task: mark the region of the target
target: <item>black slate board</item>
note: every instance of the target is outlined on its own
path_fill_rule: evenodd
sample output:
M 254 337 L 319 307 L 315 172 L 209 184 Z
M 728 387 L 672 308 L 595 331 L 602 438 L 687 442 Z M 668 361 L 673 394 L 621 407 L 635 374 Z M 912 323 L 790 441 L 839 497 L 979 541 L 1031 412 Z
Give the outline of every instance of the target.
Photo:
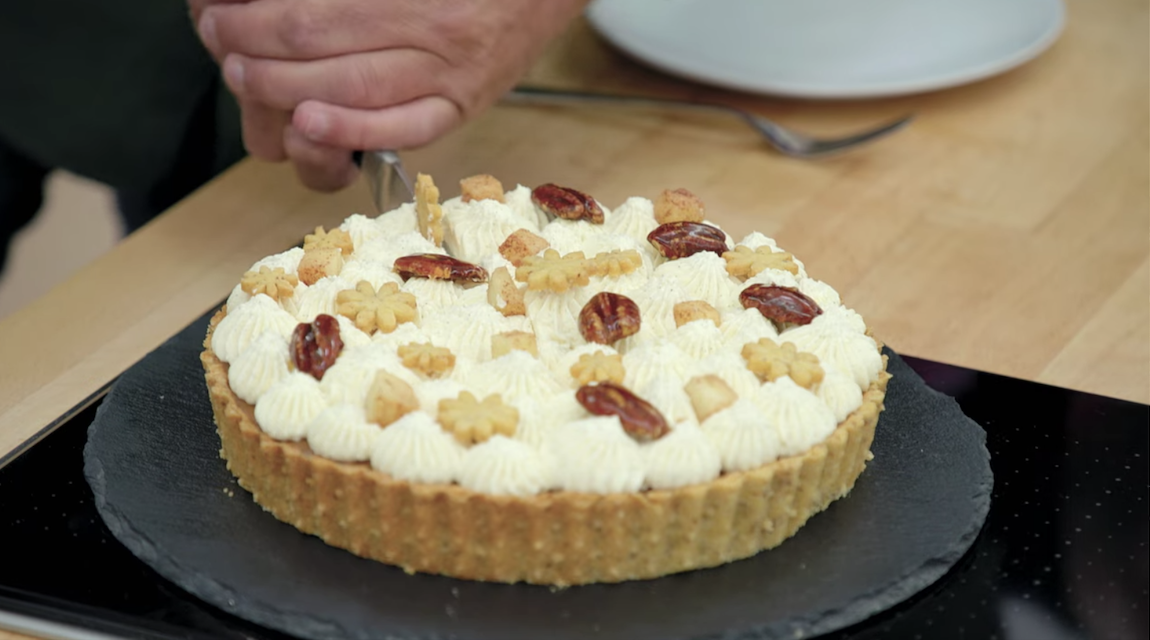
M 222 460 L 198 357 L 207 323 L 205 315 L 124 373 L 101 406 L 85 447 L 85 475 L 93 491 L 99 513 L 115 536 L 140 559 L 192 594 L 232 614 L 304 638 L 726 638 L 803 638 L 845 627 L 899 603 L 939 579 L 974 542 L 989 509 L 992 478 L 983 429 L 963 415 L 953 399 L 931 390 L 898 356 L 888 351 L 892 379 L 872 450 L 875 455 L 850 496 L 835 503 L 777 549 L 726 566 L 646 581 L 555 590 L 535 586 L 488 584 L 406 573 L 331 547 L 280 522 L 262 510 L 234 480 Z

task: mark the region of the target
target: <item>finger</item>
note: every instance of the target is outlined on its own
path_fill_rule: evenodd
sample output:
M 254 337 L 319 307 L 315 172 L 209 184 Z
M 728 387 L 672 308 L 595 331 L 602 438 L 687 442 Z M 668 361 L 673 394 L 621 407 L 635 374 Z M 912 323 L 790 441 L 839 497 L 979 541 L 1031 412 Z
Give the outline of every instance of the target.
M 360 13 L 372 13 L 360 19 L 344 3 L 323 1 L 311 2 L 296 0 L 259 0 L 251 2 L 213 5 L 205 8 L 197 25 L 201 38 L 213 53 L 221 58 L 228 53 L 240 53 L 254 57 L 284 59 L 313 59 L 386 47 L 400 46 L 410 40 L 410 30 L 403 32 L 420 13 L 404 16 L 410 9 L 396 8 L 389 14 L 376 9 L 360 9 Z
M 297 175 L 302 183 L 311 189 L 323 192 L 331 192 L 347 187 L 355 181 L 358 171 L 347 150 L 327 146 L 314 143 L 293 127 L 289 126 L 285 129 L 283 139 L 285 149 L 295 168 Z
M 435 93 L 444 75 L 442 60 L 435 56 L 415 49 L 392 49 L 381 51 L 365 52 L 310 61 L 290 61 L 248 57 L 241 54 L 229 54 L 222 65 L 228 86 L 237 94 L 279 109 L 291 110 L 308 99 L 355 108 L 378 108 L 406 102 Z
M 189 8 L 189 13 L 191 17 L 193 25 L 198 25 L 203 12 L 208 6 L 215 4 L 230 3 L 248 2 L 252 0 L 188 0 Z
M 398 149 L 418 147 L 431 142 L 462 122 L 462 113 L 454 103 L 440 96 L 429 96 L 398 105 L 375 110 L 357 110 L 315 101 L 304 102 L 294 111 L 292 125 L 312 141 L 325 145 L 347 149 Z
M 257 158 L 269 161 L 283 161 L 286 157 L 283 141 L 285 129 L 289 128 L 291 120 L 291 112 L 275 109 L 254 101 L 240 99 L 243 142 L 249 154 Z

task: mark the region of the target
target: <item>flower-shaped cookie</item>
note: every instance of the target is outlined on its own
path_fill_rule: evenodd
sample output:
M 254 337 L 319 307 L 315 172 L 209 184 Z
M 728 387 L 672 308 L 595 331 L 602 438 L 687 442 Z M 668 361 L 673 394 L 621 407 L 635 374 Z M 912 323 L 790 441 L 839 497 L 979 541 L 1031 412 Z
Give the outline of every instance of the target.
M 462 391 L 456 399 L 447 398 L 440 401 L 438 407 L 438 419 L 441 425 L 460 442 L 465 445 L 480 443 L 497 434 L 511 437 L 515 432 L 519 418 L 518 411 L 513 407 L 504 404 L 499 394 L 489 395 L 480 403 L 470 391 Z
M 527 283 L 529 290 L 548 290 L 559 293 L 565 292 L 573 286 L 587 286 L 590 274 L 585 256 L 582 252 L 574 252 L 561 256 L 555 249 L 547 249 L 542 256 L 528 256 L 523 259 L 515 274 L 516 280 Z
M 613 250 L 612 251 L 602 252 L 587 260 L 587 269 L 592 276 L 602 276 L 617 277 L 634 272 L 642 263 L 642 258 L 637 250 Z
M 377 330 L 383 333 L 390 333 L 401 323 L 414 321 L 416 317 L 416 300 L 413 294 L 401 291 L 396 283 L 390 282 L 384 284 L 376 291 L 368 281 L 360 281 L 354 290 L 340 291 L 336 297 L 337 312 L 353 321 L 357 328 L 369 334 Z
M 762 338 L 758 342 L 745 344 L 742 350 L 742 356 L 746 361 L 748 369 L 765 382 L 773 381 L 782 376 L 789 376 L 797 385 L 809 389 L 821 382 L 825 373 L 816 355 L 806 352 L 800 352 L 792 342 L 783 342 L 781 346 L 768 338 Z
M 262 265 L 258 271 L 247 271 L 240 280 L 241 289 L 251 295 L 264 294 L 277 301 L 285 297 L 290 297 L 294 295 L 294 288 L 298 285 L 299 279 L 295 274 L 287 274 L 282 267 L 271 268 Z
M 727 271 L 731 275 L 745 280 L 768 268 L 784 270 L 796 275 L 800 273 L 791 253 L 783 251 L 775 252 L 768 246 L 763 246 L 753 250 L 744 245 L 738 245 L 733 250 L 725 252 L 721 255 L 727 263 Z
M 311 251 L 324 248 L 332 248 L 339 249 L 343 256 L 347 256 L 351 254 L 354 248 L 351 237 L 347 232 L 337 228 L 326 232 L 322 226 L 317 226 L 314 232 L 305 236 L 303 248 L 305 252 Z
M 582 355 L 579 359 L 570 369 L 570 373 L 580 386 L 607 381 L 622 385 L 625 375 L 625 371 L 621 356 L 617 354 L 608 355 L 603 351 L 596 351 L 592 353 Z
M 453 369 L 456 359 L 455 355 L 447 348 L 434 346 L 429 343 L 409 343 L 399 347 L 397 353 L 405 367 L 433 378 L 440 377 Z
M 442 246 L 444 234 L 443 213 L 439 200 L 439 191 L 430 176 L 420 173 L 417 177 L 414 188 L 417 222 L 421 235 L 432 242 L 437 246 Z

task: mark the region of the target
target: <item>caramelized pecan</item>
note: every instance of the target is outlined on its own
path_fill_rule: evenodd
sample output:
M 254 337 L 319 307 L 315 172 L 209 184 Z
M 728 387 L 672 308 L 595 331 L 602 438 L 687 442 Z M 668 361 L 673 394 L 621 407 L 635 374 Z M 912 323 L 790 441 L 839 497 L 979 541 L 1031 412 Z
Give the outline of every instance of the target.
M 765 317 L 777 323 L 791 323 L 801 325 L 809 324 L 815 317 L 822 314 L 822 310 L 815 301 L 793 288 L 761 284 L 754 284 L 740 292 L 739 299 L 744 308 L 755 308 Z
M 604 224 L 604 214 L 601 208 L 593 198 L 577 190 L 548 183 L 532 189 L 531 201 L 550 216 L 571 220 L 586 220 L 594 224 Z
M 641 324 L 640 311 L 638 305 L 628 297 L 610 292 L 601 292 L 592 297 L 583 307 L 579 316 L 579 325 L 582 336 L 589 342 L 608 345 L 639 332 Z
M 312 375 L 318 380 L 322 380 L 324 374 L 335 362 L 343 347 L 338 322 L 335 317 L 325 314 L 319 314 L 312 323 L 300 323 L 293 332 L 290 344 L 292 361 L 298 371 Z
M 595 385 L 586 385 L 577 390 L 576 397 L 579 403 L 592 414 L 604 416 L 617 415 L 625 430 L 631 437 L 640 442 L 656 440 L 670 431 L 664 417 L 656 408 L 627 389 L 611 382 L 602 382 Z
M 438 254 L 415 254 L 395 259 L 393 269 L 405 281 L 413 277 L 462 282 L 480 283 L 487 280 L 488 274 L 484 268 L 449 256 Z
M 725 233 L 716 227 L 702 223 L 689 221 L 676 221 L 660 225 L 648 234 L 648 241 L 664 256 L 670 259 L 684 258 L 705 251 L 709 251 L 721 256 L 727 249 Z

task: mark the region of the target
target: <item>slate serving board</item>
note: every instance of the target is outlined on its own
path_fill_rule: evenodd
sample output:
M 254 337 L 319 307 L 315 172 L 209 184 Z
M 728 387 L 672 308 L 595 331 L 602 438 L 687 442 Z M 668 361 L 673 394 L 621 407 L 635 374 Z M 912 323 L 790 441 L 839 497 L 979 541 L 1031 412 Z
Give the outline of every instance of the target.
M 259 624 L 305 638 L 410 639 L 455 638 L 803 638 L 846 627 L 893 606 L 938 580 L 971 546 L 988 513 L 992 481 L 984 430 L 963 415 L 954 400 L 930 389 L 895 353 L 888 351 L 892 377 L 872 450 L 875 456 L 849 496 L 815 517 L 782 547 L 728 565 L 646 581 L 553 590 L 545 587 L 480 583 L 426 575 L 412 575 L 329 546 L 282 523 L 261 509 L 230 475 L 222 459 L 198 356 L 209 316 L 202 317 L 124 373 L 103 402 L 88 434 L 84 468 L 101 517 L 124 545 L 163 576 L 212 605 Z

